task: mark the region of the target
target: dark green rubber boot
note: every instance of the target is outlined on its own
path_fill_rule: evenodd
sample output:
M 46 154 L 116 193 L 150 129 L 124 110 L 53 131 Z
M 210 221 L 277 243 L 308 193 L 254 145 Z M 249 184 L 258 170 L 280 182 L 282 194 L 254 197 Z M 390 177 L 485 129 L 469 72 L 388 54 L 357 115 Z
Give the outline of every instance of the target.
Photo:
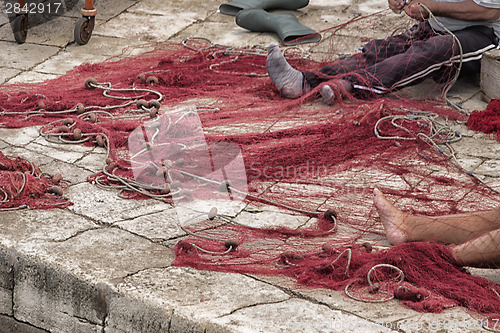
M 284 45 L 294 45 L 308 43 L 319 42 L 322 38 L 320 34 L 302 25 L 293 14 L 287 13 L 273 14 L 269 13 L 262 9 L 246 9 L 239 12 L 236 17 L 236 22 L 239 26 L 254 32 L 273 32 L 277 34 Z
M 258 8 L 263 9 L 279 9 L 294 10 L 305 7 L 309 4 L 309 0 L 236 0 L 220 5 L 219 10 L 223 14 L 234 16 L 236 16 L 239 11 L 246 9 Z

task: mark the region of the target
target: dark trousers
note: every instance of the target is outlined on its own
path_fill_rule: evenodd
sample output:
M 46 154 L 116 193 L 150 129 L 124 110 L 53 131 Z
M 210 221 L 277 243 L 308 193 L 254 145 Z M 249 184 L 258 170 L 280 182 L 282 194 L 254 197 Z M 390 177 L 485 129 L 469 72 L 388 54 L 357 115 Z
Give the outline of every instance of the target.
M 371 93 L 381 94 L 397 90 L 420 82 L 430 76 L 438 82 L 447 82 L 453 78 L 460 63 L 462 64 L 462 73 L 479 73 L 481 54 L 489 50 L 498 48 L 498 41 L 492 28 L 481 26 L 473 26 L 453 33 L 460 42 L 462 49 L 461 54 L 459 45 L 453 36 L 434 32 L 429 23 L 425 21 L 414 26 L 406 33 L 379 40 L 372 40 L 363 47 L 362 52 L 324 67 L 318 72 L 304 72 L 305 80 L 313 87 L 332 79 L 343 79 L 351 82 L 355 90 Z

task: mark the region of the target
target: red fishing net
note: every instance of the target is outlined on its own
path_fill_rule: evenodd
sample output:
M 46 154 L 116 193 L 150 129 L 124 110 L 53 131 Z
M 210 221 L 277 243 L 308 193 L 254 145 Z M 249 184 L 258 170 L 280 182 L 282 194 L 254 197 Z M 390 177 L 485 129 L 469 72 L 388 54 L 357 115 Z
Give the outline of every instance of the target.
M 500 141 L 500 99 L 492 99 L 485 110 L 480 110 L 472 112 L 468 119 L 467 124 L 468 127 L 474 130 L 479 131 L 486 133 L 495 135 L 498 141 Z
M 46 209 L 56 207 L 65 207 L 72 204 L 63 198 L 63 189 L 66 185 L 62 179 L 60 174 L 51 175 L 43 174 L 37 166 L 19 157 L 9 157 L 0 152 L 0 211 L 29 208 L 40 209 Z
M 1 121 L 4 127 L 43 125 L 40 132 L 48 139 L 59 142 L 102 146 L 108 153 L 103 170 L 89 179 L 98 185 L 121 190 L 121 196 L 138 199 L 151 197 L 181 206 L 198 198 L 225 201 L 209 205 L 200 218 L 183 220 L 179 224 L 189 235 L 177 244 L 175 264 L 210 270 L 291 276 L 302 286 L 343 289 L 353 298 L 378 301 L 395 296 L 408 306 L 420 311 L 437 312 L 451 306 L 462 306 L 497 319 L 500 307 L 499 286 L 469 274 L 452 258 L 448 247 L 431 243 L 410 243 L 389 248 L 383 227 L 373 206 L 373 188 L 378 187 L 404 212 L 433 216 L 499 208 L 500 196 L 459 167 L 451 144 L 462 136 L 453 128 L 454 120 L 466 121 L 466 116 L 434 99 L 412 99 L 410 92 L 372 99 L 351 99 L 329 107 L 316 100 L 316 90 L 297 100 L 282 99 L 266 75 L 265 60 L 266 52 L 257 48 L 232 48 L 211 44 L 201 39 L 189 39 L 181 44 L 163 43 L 138 56 L 96 64 L 85 64 L 57 79 L 42 83 L 18 86 L 2 86 L 0 95 Z M 246 225 L 235 215 L 246 215 L 258 220 L 270 206 L 283 207 L 286 216 L 303 221 L 294 227 L 279 222 L 275 227 Z M 308 58 L 292 49 L 286 55 L 293 66 L 302 70 L 318 70 L 325 62 Z M 341 39 L 344 26 L 334 30 L 320 47 L 332 49 L 333 41 L 352 47 L 353 34 Z M 233 214 L 221 214 L 229 205 L 243 198 L 243 209 Z M 240 156 L 243 161 L 243 175 L 237 162 Z M 446 84 L 431 89 L 445 89 Z M 184 188 L 191 181 L 193 188 Z

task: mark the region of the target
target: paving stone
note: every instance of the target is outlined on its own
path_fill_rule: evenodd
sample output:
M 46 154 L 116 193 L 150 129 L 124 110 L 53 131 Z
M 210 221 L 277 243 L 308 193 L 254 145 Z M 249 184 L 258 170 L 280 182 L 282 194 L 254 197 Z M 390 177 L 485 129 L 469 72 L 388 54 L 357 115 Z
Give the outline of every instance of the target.
M 225 316 L 215 319 L 215 323 L 226 326 L 236 332 L 243 332 L 247 331 L 258 332 L 344 332 L 350 331 L 355 332 L 390 332 L 391 330 L 359 317 L 336 310 L 332 310 L 326 306 L 313 303 L 299 299 L 291 299 L 286 301 L 244 308 Z M 217 332 L 217 330 L 209 329 L 206 332 Z
M 253 212 L 243 211 L 234 219 L 237 223 L 254 228 L 270 228 L 284 226 L 288 228 L 295 229 L 304 225 L 310 218 L 306 216 L 289 214 L 289 211 L 285 211 L 273 206 L 263 206 L 257 211 L 253 210 Z
M 5 82 L 20 73 L 20 70 L 18 70 L 10 68 L 0 67 L 0 84 Z
M 104 164 L 105 166 L 106 155 L 101 153 L 89 153 L 81 159 L 74 164 L 78 166 L 84 168 L 93 172 L 94 173 L 100 172 L 103 168 Z M 94 148 L 97 149 L 99 148 Z
M 144 0 L 139 2 L 138 2 L 133 6 L 128 9 L 128 12 L 149 15 L 158 15 L 164 17 L 169 17 L 172 13 L 179 14 L 182 16 L 191 17 L 196 20 L 202 20 L 212 13 L 217 11 L 218 7 L 216 1 L 210 1 L 190 0 L 166 2 L 159 0 Z
M 96 55 L 89 53 L 89 54 L 81 52 L 69 52 L 63 51 L 40 64 L 35 67 L 34 70 L 42 73 L 55 74 L 64 74 L 68 71 L 84 63 L 95 63 L 104 61 L 107 58 L 104 56 Z
M 109 298 L 109 312 L 106 318 L 106 322 L 105 333 L 121 333 L 125 332 L 134 333 L 148 333 L 169 332 L 172 314 L 175 309 L 163 303 L 161 307 L 155 306 L 131 297 L 118 293 L 114 293 Z
M 36 140 L 39 136 L 38 127 L 24 127 L 26 128 L 14 129 L 0 128 L 0 136 L 2 140 L 12 145 L 17 146 L 24 146 Z
M 152 303 L 175 308 L 169 332 L 203 332 L 215 318 L 229 315 L 237 310 L 264 304 L 279 302 L 289 299 L 288 295 L 277 288 L 240 274 L 210 272 L 181 267 L 171 267 L 163 269 L 152 269 L 130 276 L 122 283 L 117 286 L 118 291 L 144 299 Z
M 133 50 L 136 46 L 141 52 L 145 51 L 140 47 L 145 44 L 144 42 L 136 41 L 125 38 L 107 37 L 108 36 L 93 35 L 87 45 L 81 45 L 74 43 L 67 46 L 66 49 L 70 54 L 89 54 L 109 57 L 116 56 L 126 56 L 131 53 L 126 50 L 131 49 Z
M 0 315 L 0 326 L 5 332 L 14 333 L 47 333 L 48 331 L 41 329 L 25 323 L 20 322 L 9 316 Z
M 58 47 L 32 44 L 28 43 L 23 44 L 19 44 L 12 42 L 0 41 L 0 48 L 2 51 L 0 54 L 0 62 L 3 66 L 16 69 L 25 70 L 30 69 L 37 64 L 42 62 L 47 58 L 57 54 L 60 50 Z M 0 32 L 4 28 L 3 26 L 0 30 Z
M 458 155 L 462 157 L 466 155 L 472 157 L 490 159 L 494 159 L 500 156 L 500 143 L 490 139 L 482 138 L 463 138 L 463 139 L 453 144 L 454 149 L 458 150 Z
M 0 287 L 0 315 L 5 315 L 12 316 L 13 314 L 13 306 L 12 301 L 13 293 L 12 289 L 7 289 Z
M 73 163 L 85 156 L 85 153 L 81 152 L 74 152 L 66 150 L 59 149 L 56 147 L 50 147 L 49 145 L 36 143 L 29 143 L 25 148 L 30 151 L 36 153 L 45 155 L 54 159 L 69 163 Z
M 82 231 L 94 228 L 97 226 L 87 219 L 76 216 L 65 209 L 41 210 L 34 210 L 26 209 L 17 211 L 3 212 L 0 216 L 0 223 L 3 233 L 0 244 L 5 247 L 14 247 L 23 244 L 54 242 L 62 241 L 75 235 Z
M 485 161 L 473 171 L 477 174 L 479 174 L 488 176 L 492 176 L 494 177 L 499 175 L 500 165 L 500 160 L 489 160 Z
M 196 18 L 194 14 L 190 15 L 184 15 L 180 16 L 176 13 L 172 13 L 168 16 L 152 16 L 133 13 L 122 13 L 111 21 L 105 23 L 95 28 L 95 33 L 102 36 L 137 39 L 141 41 L 148 41 L 148 42 L 165 40 L 183 28 L 195 22 Z M 131 24 L 128 22 L 141 22 L 139 23 Z
M 160 212 L 138 217 L 136 218 L 116 223 L 116 225 L 135 234 L 143 236 L 154 241 L 159 240 L 166 240 L 172 238 L 176 238 L 187 234 L 178 226 L 179 221 L 174 208 L 168 208 Z
M 31 83 L 37 83 L 46 81 L 57 78 L 57 75 L 51 74 L 42 73 L 34 71 L 27 71 L 21 73 L 7 82 L 9 84 Z
M 129 200 L 120 198 L 117 191 L 102 189 L 89 183 L 82 183 L 76 185 L 70 186 L 66 195 L 74 205 L 68 208 L 73 212 L 80 215 L 88 217 L 94 220 L 98 223 L 106 223 L 108 224 L 138 217 L 147 214 L 155 213 L 171 207 L 168 204 L 153 200 Z

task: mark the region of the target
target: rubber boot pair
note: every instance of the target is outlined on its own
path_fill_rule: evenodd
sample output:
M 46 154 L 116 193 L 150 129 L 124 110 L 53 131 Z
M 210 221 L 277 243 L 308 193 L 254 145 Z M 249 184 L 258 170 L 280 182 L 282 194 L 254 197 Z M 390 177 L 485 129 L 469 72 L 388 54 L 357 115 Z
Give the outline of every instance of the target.
M 276 33 L 283 44 L 288 45 L 295 45 L 299 44 L 317 42 L 321 40 L 321 35 L 313 30 L 302 25 L 293 14 L 287 13 L 273 14 L 266 11 L 266 9 L 278 9 L 295 10 L 307 6 L 310 0 L 235 0 L 222 5 L 218 8 L 222 14 L 236 16 L 236 23 L 241 27 L 254 32 L 272 32 Z

